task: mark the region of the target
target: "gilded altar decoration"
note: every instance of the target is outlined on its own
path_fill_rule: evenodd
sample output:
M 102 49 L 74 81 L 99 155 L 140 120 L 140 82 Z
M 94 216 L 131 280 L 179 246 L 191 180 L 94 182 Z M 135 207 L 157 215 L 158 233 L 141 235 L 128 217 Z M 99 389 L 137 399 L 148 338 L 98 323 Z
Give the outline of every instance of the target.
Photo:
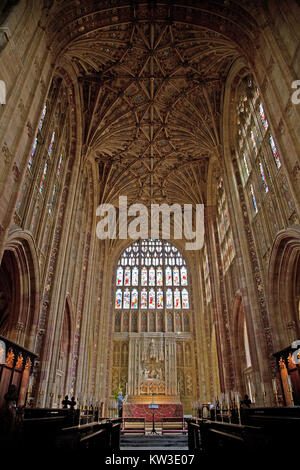
M 14 354 L 12 348 L 10 348 L 7 355 L 5 364 L 7 367 L 11 367 L 12 369 L 13 365 L 14 359 Z

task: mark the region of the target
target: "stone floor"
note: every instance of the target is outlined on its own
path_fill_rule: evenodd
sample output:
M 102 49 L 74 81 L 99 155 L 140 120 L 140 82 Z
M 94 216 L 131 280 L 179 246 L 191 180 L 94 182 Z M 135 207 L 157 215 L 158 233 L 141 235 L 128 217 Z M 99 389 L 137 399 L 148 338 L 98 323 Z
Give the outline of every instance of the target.
M 159 451 L 163 450 L 178 451 L 188 450 L 188 444 L 187 435 L 178 434 L 174 435 L 170 435 L 166 434 L 162 435 L 148 434 L 144 435 L 132 434 L 123 434 L 121 437 L 120 451 L 124 450 L 129 451 L 129 450 L 144 451 Z

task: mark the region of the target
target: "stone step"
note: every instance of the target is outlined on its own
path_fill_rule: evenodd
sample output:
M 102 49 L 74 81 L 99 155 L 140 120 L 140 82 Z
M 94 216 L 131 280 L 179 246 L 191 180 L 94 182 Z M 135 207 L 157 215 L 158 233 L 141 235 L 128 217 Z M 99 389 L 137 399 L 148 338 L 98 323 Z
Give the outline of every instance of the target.
M 120 450 L 164 450 L 168 449 L 187 450 L 188 446 L 187 436 L 180 436 L 182 435 L 174 436 L 167 436 L 169 435 L 159 436 L 152 435 L 144 436 L 137 436 L 129 435 L 131 436 L 122 435 L 120 445 Z

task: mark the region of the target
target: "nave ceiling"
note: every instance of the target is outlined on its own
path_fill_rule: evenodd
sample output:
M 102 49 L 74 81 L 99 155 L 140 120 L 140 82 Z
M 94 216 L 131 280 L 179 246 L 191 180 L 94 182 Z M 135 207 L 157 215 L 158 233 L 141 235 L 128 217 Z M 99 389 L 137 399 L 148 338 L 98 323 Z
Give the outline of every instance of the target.
M 82 112 L 83 152 L 89 160 L 95 160 L 99 168 L 99 202 L 117 203 L 119 195 L 128 195 L 128 202 L 155 203 L 201 203 L 206 201 L 208 166 L 212 157 L 220 157 L 222 96 L 226 75 L 234 60 L 244 54 L 251 56 L 250 42 L 255 39 L 255 22 L 246 10 L 240 6 L 241 2 L 179 2 L 175 5 L 168 1 L 156 2 L 119 2 L 107 1 L 97 2 L 76 0 L 57 2 L 55 17 L 49 23 L 51 45 L 58 55 L 62 64 L 70 64 L 78 78 L 81 96 Z

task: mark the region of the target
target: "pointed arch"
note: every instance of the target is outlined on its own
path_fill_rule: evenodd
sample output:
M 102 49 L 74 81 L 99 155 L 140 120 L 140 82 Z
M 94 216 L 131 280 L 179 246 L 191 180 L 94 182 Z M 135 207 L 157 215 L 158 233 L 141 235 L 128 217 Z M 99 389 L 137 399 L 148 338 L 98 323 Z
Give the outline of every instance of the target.
M 285 230 L 280 231 L 275 238 L 270 256 L 268 274 L 268 300 L 270 316 L 270 320 L 274 335 L 274 347 L 276 351 L 282 350 L 300 337 L 300 323 L 299 312 L 300 290 L 299 284 L 300 274 L 300 226 L 295 226 Z
M 3 302 L 8 304 L 3 306 L 1 313 L 1 323 L 0 327 L 4 335 L 21 345 L 29 349 L 34 349 L 34 342 L 39 313 L 40 293 L 40 275 L 38 259 L 35 243 L 30 232 L 24 231 L 19 229 L 15 229 L 10 232 L 4 248 L 4 253 L 2 258 L 0 280 L 1 290 L 4 294 Z

